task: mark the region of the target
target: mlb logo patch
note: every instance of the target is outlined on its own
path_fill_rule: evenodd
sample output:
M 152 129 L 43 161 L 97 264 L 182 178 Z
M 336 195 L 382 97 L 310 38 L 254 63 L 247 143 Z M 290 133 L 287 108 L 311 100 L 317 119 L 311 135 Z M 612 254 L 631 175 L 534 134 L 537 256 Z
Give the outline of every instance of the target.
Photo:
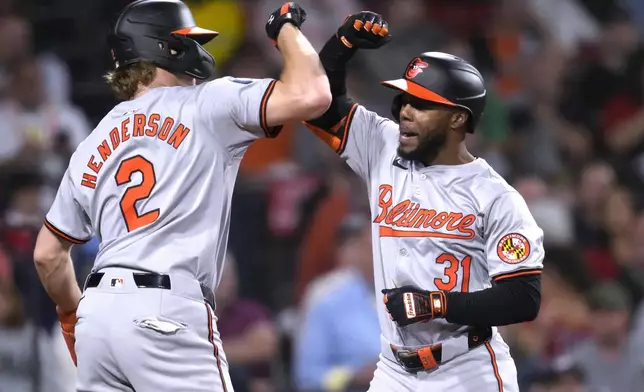
M 124 279 L 122 278 L 112 278 L 111 280 L 110 287 L 115 288 L 119 288 L 123 287 L 124 283 Z

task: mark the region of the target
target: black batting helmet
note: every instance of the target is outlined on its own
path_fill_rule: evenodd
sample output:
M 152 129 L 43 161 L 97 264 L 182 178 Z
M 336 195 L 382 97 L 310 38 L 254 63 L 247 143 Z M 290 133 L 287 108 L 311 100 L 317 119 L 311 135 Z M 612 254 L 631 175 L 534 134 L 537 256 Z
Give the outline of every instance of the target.
M 217 32 L 197 27 L 191 12 L 183 2 L 178 0 L 139 0 L 128 5 L 122 12 L 115 24 L 109 38 L 109 44 L 116 68 L 141 61 L 147 61 L 157 66 L 173 73 L 184 74 L 197 79 L 206 79 L 212 76 L 216 60 L 201 46 L 218 36 Z
M 412 59 L 408 65 L 402 79 L 381 82 L 385 86 L 402 91 L 421 99 L 443 105 L 463 108 L 469 112 L 468 132 L 473 132 L 483 112 L 486 99 L 486 90 L 483 78 L 476 68 L 461 58 L 443 52 L 426 52 Z M 395 98 L 392 107 L 392 113 L 395 119 L 399 121 L 402 94 Z

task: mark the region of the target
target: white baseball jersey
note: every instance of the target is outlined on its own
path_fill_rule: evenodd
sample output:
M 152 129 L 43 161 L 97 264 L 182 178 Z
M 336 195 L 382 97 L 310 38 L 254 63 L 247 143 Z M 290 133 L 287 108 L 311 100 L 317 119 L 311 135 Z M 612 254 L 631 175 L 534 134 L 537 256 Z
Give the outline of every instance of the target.
M 153 88 L 140 97 L 119 104 L 105 116 L 95 129 L 79 146 L 73 155 L 45 222 L 48 228 L 72 242 L 81 244 L 95 234 L 100 240 L 100 248 L 93 270 L 116 266 L 162 273 L 182 273 L 194 277 L 213 290 L 220 278 L 227 246 L 232 192 L 242 156 L 252 141 L 265 135 L 273 136 L 280 128 L 268 129 L 266 122 L 266 104 L 275 84 L 273 79 L 237 79 L 225 77 L 195 86 Z
M 537 225 L 521 195 L 515 190 L 481 158 L 463 165 L 434 165 L 425 167 L 418 162 L 407 161 L 398 157 L 399 133 L 398 124 L 355 104 L 345 124 L 344 139 L 325 137 L 327 143 L 336 149 L 356 173 L 366 180 L 373 219 L 373 248 L 376 294 L 382 299 L 381 289 L 412 285 L 428 290 L 472 292 L 491 287 L 491 281 L 520 275 L 540 273 L 544 256 L 542 231 Z M 462 327 L 440 319 L 399 328 L 389 317 L 382 304 L 379 308 L 379 319 L 384 337 L 391 343 L 400 346 L 429 345 L 449 338 Z

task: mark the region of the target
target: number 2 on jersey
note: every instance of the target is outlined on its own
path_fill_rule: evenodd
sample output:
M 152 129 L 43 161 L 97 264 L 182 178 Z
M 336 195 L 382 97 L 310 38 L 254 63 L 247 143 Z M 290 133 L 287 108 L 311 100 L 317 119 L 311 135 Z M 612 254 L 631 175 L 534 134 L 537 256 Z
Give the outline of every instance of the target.
M 132 174 L 139 171 L 142 179 L 140 184 L 128 187 L 120 201 L 120 206 L 126 225 L 128 232 L 153 223 L 159 216 L 159 208 L 139 215 L 135 205 L 137 201 L 148 198 L 156 183 L 156 180 L 153 163 L 138 155 L 122 161 L 116 173 L 115 178 L 116 184 L 120 186 L 130 182 Z
M 451 291 L 456 287 L 458 279 L 458 274 L 459 266 L 462 267 L 463 278 L 462 279 L 461 292 L 468 292 L 469 290 L 471 256 L 467 256 L 459 261 L 454 254 L 443 253 L 436 259 L 436 263 L 443 264 L 447 263 L 444 273 L 445 277 L 441 278 L 435 278 L 434 283 L 437 288 L 442 291 Z M 443 281 L 446 276 L 447 281 Z

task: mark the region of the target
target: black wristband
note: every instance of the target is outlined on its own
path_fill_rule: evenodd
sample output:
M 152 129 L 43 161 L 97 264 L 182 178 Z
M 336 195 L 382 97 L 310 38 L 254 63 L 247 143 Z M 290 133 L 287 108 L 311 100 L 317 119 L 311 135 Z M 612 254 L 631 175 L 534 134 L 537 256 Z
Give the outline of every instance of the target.
M 340 96 L 346 94 L 346 66 L 358 49 L 346 47 L 335 34 L 327 41 L 327 42 L 319 53 L 319 57 L 329 79 L 332 96 Z

